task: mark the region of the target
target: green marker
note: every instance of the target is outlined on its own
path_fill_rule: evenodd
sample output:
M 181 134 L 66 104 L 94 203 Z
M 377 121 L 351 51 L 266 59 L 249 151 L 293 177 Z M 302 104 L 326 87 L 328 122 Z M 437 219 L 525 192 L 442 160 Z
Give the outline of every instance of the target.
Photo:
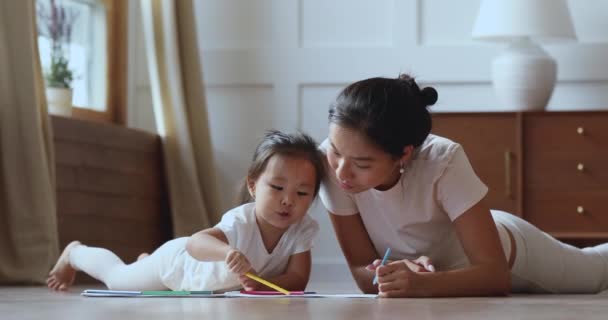
M 166 290 L 162 291 L 142 291 L 141 294 L 145 296 L 149 296 L 176 295 L 194 295 L 199 294 L 197 295 L 213 294 L 213 291 L 175 291 Z

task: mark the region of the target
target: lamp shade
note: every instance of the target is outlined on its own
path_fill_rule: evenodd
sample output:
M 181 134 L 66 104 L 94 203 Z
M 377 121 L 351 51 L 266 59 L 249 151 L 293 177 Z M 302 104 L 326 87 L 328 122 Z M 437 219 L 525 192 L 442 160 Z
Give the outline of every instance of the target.
M 536 41 L 547 42 L 570 40 L 575 40 L 576 38 L 571 18 L 566 0 L 482 0 L 472 34 L 473 39 L 485 41 L 508 41 L 518 38 L 529 38 Z

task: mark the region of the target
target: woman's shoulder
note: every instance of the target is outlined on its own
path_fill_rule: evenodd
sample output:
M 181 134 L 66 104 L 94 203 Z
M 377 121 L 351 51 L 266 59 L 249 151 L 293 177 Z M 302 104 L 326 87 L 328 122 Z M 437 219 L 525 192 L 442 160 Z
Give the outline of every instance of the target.
M 461 145 L 447 138 L 432 134 L 429 134 L 421 146 L 415 151 L 414 159 L 421 160 L 432 160 L 441 162 L 450 160 L 458 150 L 462 148 Z

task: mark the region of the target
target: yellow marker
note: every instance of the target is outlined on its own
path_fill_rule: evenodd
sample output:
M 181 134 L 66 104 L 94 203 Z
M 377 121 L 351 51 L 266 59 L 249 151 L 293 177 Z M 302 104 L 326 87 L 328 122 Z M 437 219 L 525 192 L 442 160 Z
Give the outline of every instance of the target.
M 265 285 L 278 291 L 286 295 L 289 295 L 290 293 L 289 291 L 278 286 L 268 281 L 254 275 L 248 272 L 248 273 L 244 274 L 248 277 Z

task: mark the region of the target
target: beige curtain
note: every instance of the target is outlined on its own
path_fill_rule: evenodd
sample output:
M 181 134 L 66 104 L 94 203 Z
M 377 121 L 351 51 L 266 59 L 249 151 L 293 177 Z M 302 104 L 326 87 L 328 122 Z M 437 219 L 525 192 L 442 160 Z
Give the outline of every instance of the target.
M 37 46 L 37 33 L 35 25 L 35 0 L 22 0 L 18 1 L 0 1 L 0 284 L 43 283 L 50 267 L 58 255 L 58 241 L 55 200 L 54 173 L 54 160 L 51 135 Z
M 212 165 L 212 158 L 202 72 L 197 44 L 194 6 L 192 0 L 141 0 L 142 16 L 155 117 L 158 130 L 163 140 L 164 152 L 174 231 L 175 236 L 189 235 L 217 222 L 221 215 L 218 211 L 216 189 Z

